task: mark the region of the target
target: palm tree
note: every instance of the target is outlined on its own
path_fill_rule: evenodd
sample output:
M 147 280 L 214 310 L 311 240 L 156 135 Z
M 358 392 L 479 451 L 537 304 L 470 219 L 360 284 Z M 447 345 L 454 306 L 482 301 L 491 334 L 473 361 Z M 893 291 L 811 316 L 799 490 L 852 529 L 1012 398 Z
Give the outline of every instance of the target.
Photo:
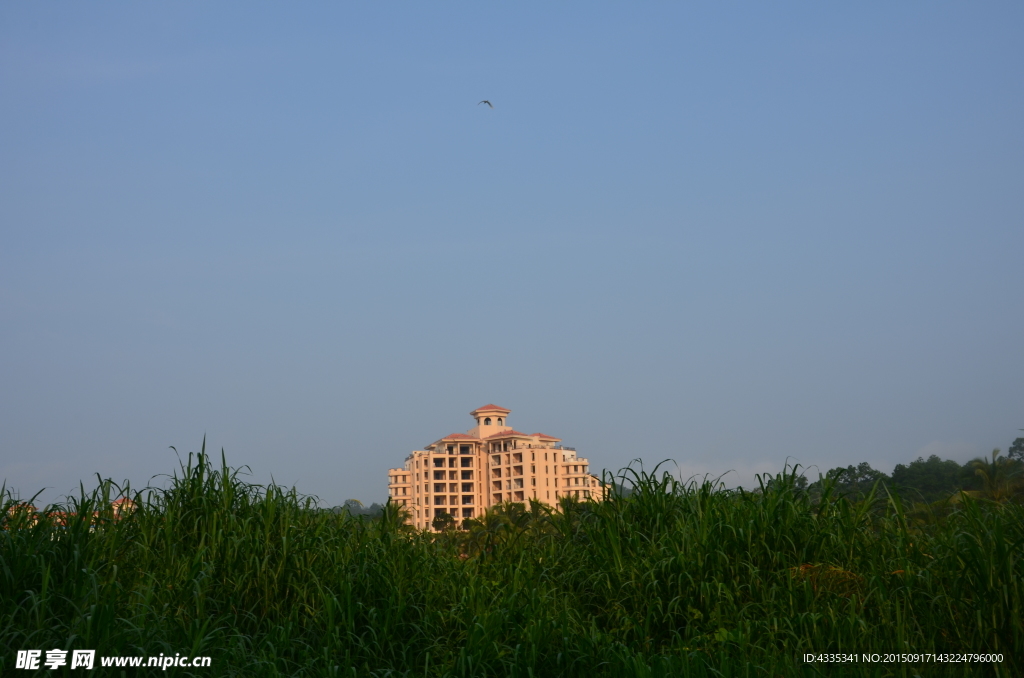
M 976 458 L 969 463 L 975 471 L 975 475 L 981 479 L 982 485 L 981 495 L 998 502 L 1005 501 L 1014 495 L 1021 486 L 1021 472 L 1012 459 L 1000 456 L 1001 452 L 998 448 L 992 451 L 990 460 L 983 457 Z

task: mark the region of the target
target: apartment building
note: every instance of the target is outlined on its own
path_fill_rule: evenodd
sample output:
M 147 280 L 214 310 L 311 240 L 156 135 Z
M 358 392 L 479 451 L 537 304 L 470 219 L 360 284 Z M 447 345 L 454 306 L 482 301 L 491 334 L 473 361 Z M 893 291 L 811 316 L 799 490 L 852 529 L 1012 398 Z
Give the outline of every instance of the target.
M 562 497 L 573 497 L 582 501 L 603 499 L 605 493 L 598 478 L 590 473 L 588 459 L 579 457 L 575 448 L 563 446 L 559 438 L 541 433 L 521 433 L 508 424 L 511 410 L 489 404 L 470 412 L 477 425 L 465 433 L 451 433 L 408 455 L 403 467 L 389 470 L 389 498 L 408 509 L 411 524 L 420 529 L 429 529 L 434 517 L 445 514 L 452 515 L 459 525 L 465 519 L 478 517 L 489 507 L 505 502 L 527 502 L 534 499 L 556 506 Z

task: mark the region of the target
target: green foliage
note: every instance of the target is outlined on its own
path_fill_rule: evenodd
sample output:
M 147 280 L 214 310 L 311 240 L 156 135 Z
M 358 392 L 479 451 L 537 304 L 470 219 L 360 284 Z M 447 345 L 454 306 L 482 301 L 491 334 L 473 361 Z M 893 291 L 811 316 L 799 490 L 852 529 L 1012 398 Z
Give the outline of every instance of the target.
M 385 508 L 377 503 L 373 503 L 368 507 L 363 506 L 362 502 L 356 499 L 347 499 L 341 507 L 336 507 L 332 510 L 337 513 L 345 512 L 353 516 L 360 516 L 366 518 L 379 518 Z
M 932 502 L 948 498 L 959 490 L 966 489 L 964 469 L 959 463 L 949 460 L 943 460 L 934 454 L 926 460 L 921 457 L 907 465 L 898 464 L 893 471 L 892 478 L 893 485 L 908 499 Z
M 1024 437 L 1017 437 L 1011 444 L 1008 451 L 1008 456 L 1009 458 L 1019 462 L 1024 462 Z
M 891 483 L 891 479 L 884 473 L 873 468 L 866 462 L 861 462 L 858 466 L 837 467 L 828 471 L 823 478 L 807 486 L 808 491 L 812 497 L 819 498 L 826 484 L 830 486 L 832 496 L 840 497 L 846 497 L 853 500 L 861 500 L 873 492 L 879 482 Z M 796 487 L 801 490 L 807 482 L 802 476 L 796 479 Z
M 1008 500 L 1016 495 L 1021 490 L 1022 482 L 1022 464 L 1012 459 L 1000 456 L 1000 449 L 994 449 L 990 460 L 982 457 L 972 460 L 969 464 L 981 482 L 980 495 L 988 499 L 999 502 Z
M 441 531 L 449 531 L 455 529 L 456 525 L 456 519 L 451 514 L 445 513 L 439 513 L 434 518 L 431 524 L 434 530 Z
M 799 487 L 796 468 L 763 480 L 757 492 L 728 491 L 710 481 L 682 483 L 668 475 L 627 469 L 616 481 L 630 488 L 603 503 L 564 502 L 557 512 L 542 504 L 506 504 L 467 524 L 467 530 L 433 534 L 409 531 L 398 508 L 389 503 L 375 521 L 319 509 L 313 500 L 281 487 L 248 485 L 222 459 L 219 467 L 204 454 L 190 457 L 166 490 L 130 491 L 107 482 L 63 508 L 91 519 L 33 523 L 6 498 L 0 534 L 0 647 L 0 675 L 12 675 L 14 648 L 92 648 L 101 655 L 179 653 L 214 657 L 208 670 L 174 669 L 178 676 L 430 676 L 434 677 L 905 676 L 1020 675 L 1024 653 L 1024 506 L 965 498 L 940 519 L 928 523 L 911 520 L 898 497 L 876 484 L 863 502 L 836 498 L 836 479 L 825 479 L 819 501 Z M 803 652 L 848 652 L 999 652 L 1003 665 L 805 665 Z M 139 508 L 118 519 L 109 508 L 109 499 L 128 493 Z

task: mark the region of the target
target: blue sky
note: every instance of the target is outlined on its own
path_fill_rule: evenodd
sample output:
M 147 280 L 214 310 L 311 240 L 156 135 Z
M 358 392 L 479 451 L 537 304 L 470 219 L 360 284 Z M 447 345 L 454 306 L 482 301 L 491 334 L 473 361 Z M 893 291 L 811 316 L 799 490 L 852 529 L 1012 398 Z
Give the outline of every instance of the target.
M 441 435 L 470 428 L 469 411 L 490 401 L 511 409 L 515 428 L 558 435 L 602 469 L 673 458 L 684 475 L 733 471 L 734 484 L 793 460 L 823 469 L 867 460 L 884 471 L 930 452 L 962 461 L 1009 443 L 1024 426 L 1024 190 L 1024 10 L 1019 3 L 859 5 L 706 3 L 306 4 L 6 3 L 0 7 L 0 470 L 9 488 L 52 500 L 98 474 L 140 483 L 176 467 L 174 451 L 196 450 L 203 439 L 262 482 L 272 478 L 329 502 L 384 500 L 387 468 Z

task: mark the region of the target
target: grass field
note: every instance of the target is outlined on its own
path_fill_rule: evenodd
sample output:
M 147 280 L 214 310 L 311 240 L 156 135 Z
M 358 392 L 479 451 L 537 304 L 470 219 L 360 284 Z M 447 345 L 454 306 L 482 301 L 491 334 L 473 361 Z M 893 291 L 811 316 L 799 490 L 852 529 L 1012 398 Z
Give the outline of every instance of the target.
M 464 532 L 410 533 L 393 506 L 373 522 L 324 510 L 292 490 L 246 484 L 236 471 L 201 455 L 190 458 L 166 489 L 133 493 L 139 509 L 117 520 L 108 506 L 123 491 L 107 482 L 61 509 L 96 519 L 39 520 L 14 509 L 8 492 L 0 549 L 0 675 L 30 675 L 13 669 L 16 649 L 96 649 L 98 655 L 209 655 L 211 668 L 107 670 L 113 675 L 280 676 L 587 676 L 1020 676 L 1024 670 L 1024 506 L 967 499 L 945 510 L 912 509 L 882 488 L 856 504 L 826 494 L 814 502 L 796 487 L 792 471 L 774 477 L 755 493 L 728 491 L 706 483 L 680 483 L 664 475 L 628 471 L 617 481 L 631 483 L 634 491 L 601 504 L 569 504 L 554 514 L 542 506 L 509 506 L 487 515 Z M 1002 653 L 1002 664 L 878 663 L 804 664 L 805 653 Z M 105 675 L 63 668 L 46 675 Z

